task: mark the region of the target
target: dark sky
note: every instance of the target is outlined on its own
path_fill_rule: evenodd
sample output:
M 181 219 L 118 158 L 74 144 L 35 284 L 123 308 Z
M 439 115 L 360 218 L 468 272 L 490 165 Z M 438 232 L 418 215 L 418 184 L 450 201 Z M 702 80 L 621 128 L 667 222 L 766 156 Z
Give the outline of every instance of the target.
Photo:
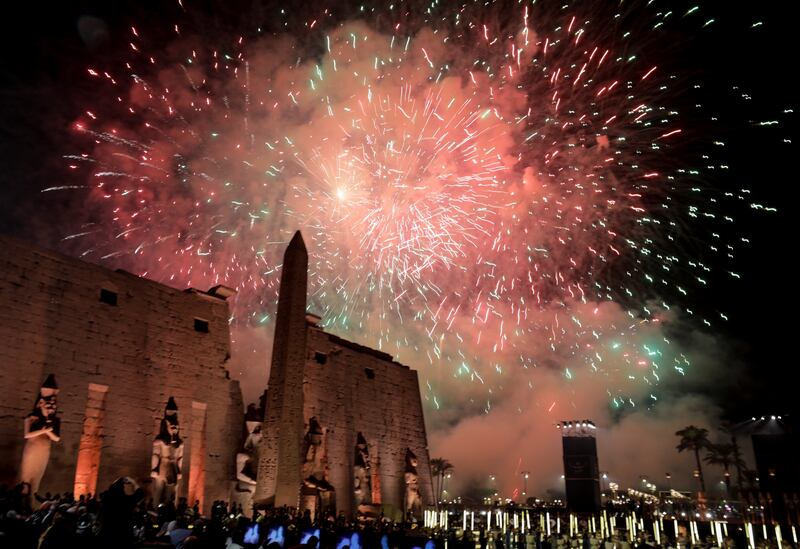
M 751 189 L 753 201 L 779 208 L 777 213 L 763 214 L 744 207 L 737 213 L 736 231 L 750 239 L 751 245 L 738 251 L 734 265 L 742 280 L 719 277 L 697 308 L 724 311 L 731 320 L 714 328 L 726 331 L 734 354 L 747 364 L 747 376 L 730 393 L 720 397 L 731 416 L 742 417 L 755 413 L 792 413 L 796 389 L 789 383 L 796 361 L 795 317 L 799 309 L 795 286 L 797 238 L 796 213 L 796 145 L 786 142 L 794 137 L 794 115 L 782 112 L 796 107 L 796 88 L 791 82 L 797 61 L 797 47 L 792 39 L 794 20 L 778 2 L 762 2 L 732 9 L 702 3 L 700 9 L 715 19 L 712 31 L 694 37 L 691 24 L 675 37 L 682 42 L 678 57 L 664 62 L 680 67 L 683 74 L 707 83 L 706 99 L 725 121 L 721 137 L 726 142 L 725 159 L 731 168 L 724 178 L 711 182 L 722 190 Z M 3 198 L 0 207 L 0 231 L 55 248 L 64 234 L 63 221 L 82 204 L 61 202 L 66 197 L 40 194 L 43 187 L 71 183 L 62 156 L 72 151 L 70 125 L 97 93 L 84 78 L 86 66 L 113 58 L 126 44 L 130 24 L 169 29 L 180 12 L 176 2 L 106 1 L 20 2 L 0 19 L 0 155 Z M 209 33 L 218 25 L 229 28 L 238 24 L 250 31 L 258 23 L 269 28 L 275 3 L 243 2 L 197 2 L 186 0 L 185 5 L 195 12 L 215 13 L 216 22 L 206 22 Z M 778 126 L 759 127 L 758 121 L 779 120 Z M 691 3 L 669 3 L 678 13 Z M 746 102 L 732 86 L 753 97 Z

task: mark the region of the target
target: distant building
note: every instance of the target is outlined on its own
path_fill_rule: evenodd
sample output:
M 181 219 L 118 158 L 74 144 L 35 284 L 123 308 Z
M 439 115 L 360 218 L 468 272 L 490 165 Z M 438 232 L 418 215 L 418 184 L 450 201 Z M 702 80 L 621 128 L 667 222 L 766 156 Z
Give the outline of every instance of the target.
M 778 521 L 791 520 L 797 514 L 797 499 L 800 492 L 800 463 L 797 458 L 800 453 L 800 440 L 795 432 L 792 417 L 774 416 L 764 416 L 745 425 L 745 429 L 750 432 L 752 441 L 760 492 L 760 502 L 764 503 L 769 519 Z
M 255 499 L 269 504 L 296 506 L 316 512 L 322 506 L 351 514 L 357 510 L 400 514 L 409 509 L 433 503 L 433 495 L 426 434 L 416 371 L 393 361 L 390 355 L 348 341 L 323 331 L 318 325 L 319 318 L 306 313 L 308 256 L 299 231 L 291 241 L 284 258 L 275 335 Z
M 239 383 L 230 379 L 225 365 L 230 357 L 229 311 L 226 299 L 233 291 L 220 286 L 205 292 L 192 289 L 180 291 L 122 271 L 114 271 L 5 237 L 0 237 L 0 382 L 0 482 L 13 486 L 18 481 L 23 449 L 23 421 L 35 407 L 42 382 L 52 373 L 58 385 L 57 408 L 60 421 L 60 442 L 53 442 L 39 491 L 87 493 L 102 491 L 119 476 L 130 476 L 147 488 L 151 482 L 153 447 L 169 397 L 174 397 L 183 445 L 182 477 L 177 484 L 178 495 L 202 502 L 208 508 L 214 499 L 228 499 L 235 470 L 235 453 L 241 442 L 244 411 Z

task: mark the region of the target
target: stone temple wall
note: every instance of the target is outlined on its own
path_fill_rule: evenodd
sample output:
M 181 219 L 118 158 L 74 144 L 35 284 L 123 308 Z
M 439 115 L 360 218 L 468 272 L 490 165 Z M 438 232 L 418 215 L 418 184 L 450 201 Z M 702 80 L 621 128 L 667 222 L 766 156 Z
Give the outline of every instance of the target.
M 326 334 L 317 324 L 319 318 L 306 312 L 308 254 L 302 236 L 298 230 L 285 250 L 267 399 L 267 409 L 262 431 L 255 501 L 260 504 L 298 507 L 316 512 L 317 506 L 328 508 L 330 491 L 323 483 L 330 483 L 335 490 L 335 508 L 349 515 L 355 514 L 355 449 L 359 431 L 365 437 L 372 463 L 372 503 L 384 505 L 382 509 L 402 518 L 405 498 L 406 453 L 410 449 L 418 458 L 417 473 L 422 505 L 433 504 L 431 477 L 424 421 L 416 372 L 393 361 L 390 355 Z M 313 416 L 324 434 L 320 451 L 315 443 L 302 450 L 308 432 L 310 436 Z
M 380 498 L 380 504 L 402 511 L 405 492 L 404 474 L 407 448 L 418 457 L 417 469 L 420 494 L 425 505 L 433 504 L 433 498 L 427 441 L 418 382 L 417 372 L 392 360 L 390 355 L 346 341 L 308 324 L 307 358 L 304 370 L 304 419 L 307 426 L 311 417 L 316 417 L 326 434 L 326 451 L 329 469 L 329 479 L 336 489 L 336 507 L 348 514 L 354 511 L 353 472 L 357 434 L 361 431 L 368 444 L 370 459 L 377 475 L 373 480 L 373 500 Z
M 0 372 L 0 483 L 15 484 L 23 447 L 23 420 L 32 410 L 40 386 L 48 374 L 54 373 L 59 386 L 58 407 L 61 424 L 61 441 L 55 444 L 39 492 L 101 491 L 119 476 L 130 476 L 143 485 L 148 486 L 152 446 L 168 397 L 173 396 L 178 404 L 182 438 L 185 442 L 183 475 L 178 495 L 201 500 L 206 511 L 214 499 L 228 499 L 235 470 L 235 454 L 242 440 L 243 402 L 238 382 L 231 380 L 225 365 L 230 356 L 229 313 L 225 289 L 180 291 L 121 271 L 113 271 L 4 237 L 0 237 Z

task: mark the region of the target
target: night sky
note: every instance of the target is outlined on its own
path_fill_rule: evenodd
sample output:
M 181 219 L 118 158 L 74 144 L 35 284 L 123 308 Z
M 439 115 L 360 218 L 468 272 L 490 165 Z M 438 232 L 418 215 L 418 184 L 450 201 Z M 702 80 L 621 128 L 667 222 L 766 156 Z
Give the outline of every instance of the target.
M 701 101 L 703 116 L 689 115 L 698 124 L 685 130 L 683 139 L 671 149 L 677 169 L 685 161 L 691 168 L 715 138 L 726 143 L 715 151 L 714 163 L 729 165 L 728 170 L 705 170 L 700 178 L 712 197 L 750 189 L 747 201 L 719 199 L 717 212 L 736 218 L 725 237 L 749 239 L 749 245 L 738 246 L 730 263 L 698 251 L 714 270 L 709 286 L 690 294 L 689 303 L 699 316 L 716 319 L 710 329 L 695 321 L 672 328 L 677 339 L 696 331 L 713 335 L 708 341 L 721 364 L 713 369 L 720 383 L 689 371 L 704 381 L 690 386 L 674 385 L 664 391 L 669 398 L 686 389 L 722 407 L 722 415 L 735 421 L 755 414 L 793 412 L 797 392 L 789 381 L 795 362 L 794 314 L 798 309 L 794 261 L 796 225 L 792 208 L 796 200 L 794 131 L 796 98 L 791 80 L 797 49 L 792 39 L 794 20 L 776 3 L 754 3 L 732 10 L 713 3 L 699 4 L 698 15 L 680 17 L 696 4 L 661 2 L 677 14 L 640 50 L 665 72 L 679 74 L 687 87 L 702 81 L 703 89 L 660 101 L 689 113 Z M 0 232 L 75 255 L 82 245 L 63 239 L 88 222 L 101 226 L 109 219 L 84 192 L 40 192 L 47 187 L 82 185 L 87 172 L 71 171 L 64 156 L 92 150 L 74 125 L 85 121 L 87 109 L 106 116 L 125 111 L 114 104 L 108 88 L 87 77 L 87 67 L 122 67 L 121 60 L 130 54 L 131 25 L 148 38 L 151 49 L 167 48 L 176 40 L 171 28 L 177 21 L 200 44 L 210 47 L 240 35 L 250 40 L 289 28 L 300 28 L 319 17 L 321 27 L 363 17 L 382 32 L 391 27 L 391 15 L 362 15 L 357 4 L 330 3 L 332 16 L 323 17 L 324 3 L 305 4 L 279 17 L 283 2 L 185 2 L 186 12 L 176 2 L 124 1 L 25 2 L 15 5 L 13 14 L 2 18 L 0 73 L 0 154 L 4 197 L 0 205 Z M 706 248 L 705 236 L 683 214 L 678 217 L 689 229 L 675 248 Z M 520 7 L 511 2 L 488 9 L 500 26 L 519 14 Z M 90 255 L 89 260 L 141 272 L 135 259 L 115 256 L 105 261 Z M 445 437 L 434 442 L 449 450 L 456 442 Z M 778 211 L 759 211 L 750 206 L 757 203 Z M 587 12 L 608 10 L 599 2 L 596 8 L 586 5 Z M 400 359 L 414 367 L 414 352 Z M 637 36 L 648 36 L 644 20 Z M 449 418 L 441 422 L 452 427 L 459 419 Z M 422 3 L 406 11 L 422 13 Z M 376 13 L 387 12 L 385 5 L 376 5 Z M 170 284 L 160 272 L 151 276 Z M 308 48 L 312 38 L 299 39 Z M 742 278 L 724 275 L 730 269 Z M 720 311 L 730 320 L 718 321 Z M 412 15 L 398 18 L 408 24 Z M 354 338 L 352 326 L 344 334 Z M 711 18 L 708 28 L 697 30 Z

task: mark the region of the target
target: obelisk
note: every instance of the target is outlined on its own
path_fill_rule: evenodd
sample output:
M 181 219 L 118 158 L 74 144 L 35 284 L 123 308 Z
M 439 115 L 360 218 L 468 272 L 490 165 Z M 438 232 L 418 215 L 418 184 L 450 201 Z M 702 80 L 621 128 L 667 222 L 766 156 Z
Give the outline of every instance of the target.
M 254 500 L 272 503 L 277 507 L 282 506 L 298 507 L 301 482 L 301 448 L 304 424 L 303 413 L 303 369 L 305 364 L 307 331 L 306 310 L 308 255 L 301 233 L 297 230 L 285 251 L 280 284 L 277 314 L 268 387 L 266 413 L 264 421 L 256 488 Z

